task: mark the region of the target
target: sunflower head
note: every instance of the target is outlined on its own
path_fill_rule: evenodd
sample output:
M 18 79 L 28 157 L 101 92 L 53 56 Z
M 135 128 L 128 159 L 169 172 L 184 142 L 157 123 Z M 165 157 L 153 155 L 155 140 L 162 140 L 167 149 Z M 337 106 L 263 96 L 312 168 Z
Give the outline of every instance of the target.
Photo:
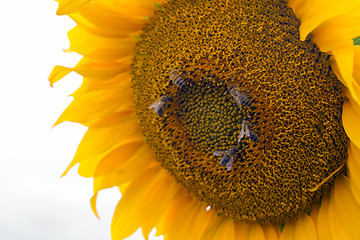
M 140 35 L 141 40 L 137 45 L 132 67 L 134 95 L 137 113 L 145 135 L 159 162 L 194 196 L 220 213 L 237 220 L 264 222 L 288 222 L 307 210 L 329 192 L 332 180 L 328 181 L 315 191 L 309 191 L 343 164 L 346 158 L 348 140 L 341 124 L 341 110 L 344 99 L 342 85 L 331 71 L 327 55 L 323 53 L 308 39 L 302 42 L 297 31 L 299 23 L 292 11 L 282 1 L 268 2 L 228 4 L 224 1 L 190 3 L 186 1 L 164 3 Z M 149 104 L 169 95 L 175 97 L 170 107 L 161 108 L 165 115 L 160 117 L 148 109 Z M 236 153 L 230 154 L 232 148 L 236 148 Z
M 84 84 L 74 95 L 75 100 L 59 119 L 79 122 L 90 127 L 70 167 L 80 162 L 79 171 L 81 175 L 94 178 L 94 195 L 91 205 L 95 208 L 97 193 L 102 189 L 118 185 L 124 195 L 115 213 L 112 230 L 114 239 L 123 239 L 141 226 L 145 235 L 155 226 L 167 238 L 181 238 L 180 227 L 194 239 L 220 238 L 225 236 L 229 239 L 247 235 L 251 239 L 301 238 L 300 229 L 304 229 L 312 237 L 325 236 L 323 231 L 333 225 L 343 195 L 354 209 L 360 209 L 358 196 L 360 181 L 355 177 L 356 161 L 359 143 L 355 121 L 359 115 L 358 80 L 360 73 L 355 69 L 359 49 L 352 44 L 360 31 L 352 22 L 359 21 L 360 4 L 350 0 L 340 8 L 335 0 L 326 5 L 321 1 L 294 0 L 287 2 L 281 0 L 217 1 L 197 1 L 183 0 L 160 3 L 149 1 L 60 1 L 59 13 L 70 13 L 78 25 L 69 35 L 71 43 L 70 49 L 84 55 L 84 59 L 74 68 L 55 67 L 51 77 L 52 84 L 72 70 L 84 75 Z M 358 236 L 351 226 L 350 236 Z M 194 224 L 197 231 L 186 231 Z M 342 222 L 347 217 L 340 213 Z M 180 224 L 192 220 L 192 224 Z

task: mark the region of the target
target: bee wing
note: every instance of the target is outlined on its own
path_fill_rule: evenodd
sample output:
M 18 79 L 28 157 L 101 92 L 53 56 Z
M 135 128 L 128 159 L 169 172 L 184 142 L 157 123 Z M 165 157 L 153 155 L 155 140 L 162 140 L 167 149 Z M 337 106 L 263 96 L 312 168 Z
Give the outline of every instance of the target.
M 243 95 L 245 97 L 249 99 L 249 95 L 244 92 L 239 92 L 239 95 Z
M 214 150 L 213 155 L 217 156 L 221 156 L 225 154 L 228 154 L 229 150 L 217 150 L 219 151 L 215 151 Z
M 240 92 L 235 88 L 232 88 L 230 91 L 231 96 L 235 98 L 239 96 Z
M 258 142 L 259 141 L 258 137 L 254 132 L 250 131 L 250 134 L 253 136 L 252 139 L 254 142 Z
M 159 99 L 156 100 L 156 101 L 152 103 L 149 107 L 150 108 L 148 109 L 155 108 L 158 103 L 162 101 Z
M 249 127 L 246 125 L 245 135 L 250 138 L 251 133 Z
M 155 113 L 159 111 L 163 105 L 165 103 L 160 100 L 162 99 L 159 99 L 157 100 L 149 106 L 149 109 L 154 108 L 154 111 Z
M 234 157 L 231 157 L 229 161 L 226 165 L 228 171 L 231 170 L 233 162 Z
M 240 96 L 240 92 L 235 88 L 234 87 L 231 91 L 230 89 L 230 93 L 234 99 L 236 103 L 240 109 L 241 111 L 242 107 L 242 104 Z
M 243 125 L 242 127 L 239 134 L 238 141 L 239 143 L 240 141 L 244 136 L 245 134 L 245 131 Z
M 235 101 L 238 106 L 241 111 L 242 109 L 242 105 L 243 105 L 241 101 L 240 96 L 236 96 L 235 98 L 234 96 Z

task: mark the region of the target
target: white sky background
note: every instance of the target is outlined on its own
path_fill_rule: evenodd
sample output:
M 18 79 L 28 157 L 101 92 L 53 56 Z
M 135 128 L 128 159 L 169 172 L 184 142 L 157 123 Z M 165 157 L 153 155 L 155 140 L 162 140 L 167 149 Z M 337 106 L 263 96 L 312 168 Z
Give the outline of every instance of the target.
M 116 205 L 121 195 L 116 188 L 105 190 L 98 197 L 98 210 L 101 220 L 97 219 L 91 210 L 89 201 L 92 194 L 92 180 L 78 176 L 76 166 L 66 176 L 59 178 L 73 157 L 86 128 L 75 123 L 64 123 L 52 129 L 53 124 L 73 98 L 68 97 L 81 83 L 81 77 L 73 73 L 51 88 L 47 79 L 54 65 L 74 66 L 81 56 L 62 52 L 69 46 L 66 32 L 76 25 L 66 16 L 56 16 L 57 2 L 49 0 L 36 1 L 22 0 L 19 1 L 2 1 L 0 19 L 1 34 L 0 41 L 1 50 L 0 55 L 0 164 L 0 240 L 111 240 L 110 231 L 111 219 Z M 128 239 L 144 239 L 139 231 Z M 149 239 L 164 239 L 152 237 Z

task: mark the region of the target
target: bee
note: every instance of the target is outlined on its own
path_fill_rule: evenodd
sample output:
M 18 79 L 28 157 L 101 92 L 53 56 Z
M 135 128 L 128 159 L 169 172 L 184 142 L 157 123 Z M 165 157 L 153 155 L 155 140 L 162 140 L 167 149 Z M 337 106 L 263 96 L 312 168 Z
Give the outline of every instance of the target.
M 234 158 L 234 157 L 239 150 L 237 148 L 233 147 L 231 149 L 227 150 L 221 150 L 213 152 L 213 155 L 218 156 L 222 156 L 221 160 L 220 161 L 220 165 L 222 166 L 226 166 L 228 171 L 229 170 L 233 167 L 232 166 Z
M 242 122 L 242 126 L 239 135 L 238 142 L 245 136 L 246 136 L 251 140 L 254 142 L 258 142 L 259 140 L 257 135 L 251 130 L 249 126 L 250 122 L 250 119 L 247 117 L 245 117 Z
M 186 84 L 182 77 L 182 73 L 181 75 L 177 69 L 173 69 L 170 73 L 169 79 L 169 83 L 170 85 L 173 84 L 183 89 L 184 87 L 185 89 Z
M 236 103 L 240 109 L 241 111 L 243 106 L 243 105 L 248 106 L 250 106 L 251 103 L 249 98 L 242 92 L 237 88 L 234 86 L 230 86 L 229 90 Z
M 171 102 L 172 102 L 173 98 L 171 96 L 165 95 L 166 96 L 162 96 L 149 106 L 149 109 L 154 108 L 154 112 L 160 117 L 163 117 L 163 111 L 164 111 L 163 107 L 166 103 Z

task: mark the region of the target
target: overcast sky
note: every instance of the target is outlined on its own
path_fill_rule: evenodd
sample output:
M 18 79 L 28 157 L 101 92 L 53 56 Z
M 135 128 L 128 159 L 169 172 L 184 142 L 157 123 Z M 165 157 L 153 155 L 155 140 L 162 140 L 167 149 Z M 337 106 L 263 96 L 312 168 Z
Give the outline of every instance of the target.
M 116 205 L 121 196 L 116 188 L 105 190 L 98 196 L 98 209 L 101 220 L 97 219 L 91 210 L 89 201 L 92 194 L 92 179 L 83 178 L 78 176 L 76 167 L 71 170 L 66 177 L 59 178 L 70 162 L 82 137 L 86 130 L 83 126 L 72 123 L 65 123 L 52 129 L 52 125 L 71 101 L 69 96 L 80 84 L 82 78 L 73 73 L 51 88 L 47 79 L 54 65 L 74 66 L 81 57 L 75 54 L 64 53 L 62 49 L 68 48 L 69 44 L 66 33 L 75 25 L 69 18 L 56 16 L 57 2 L 49 0 L 33 1 L 21 0 L 19 1 L 2 1 L 0 19 L 1 34 L 0 41 L 1 46 L 0 61 L 0 162 L 0 240 L 110 240 L 110 227 L 112 215 Z M 128 239 L 143 239 L 139 231 Z M 149 239 L 164 239 L 159 237 Z

